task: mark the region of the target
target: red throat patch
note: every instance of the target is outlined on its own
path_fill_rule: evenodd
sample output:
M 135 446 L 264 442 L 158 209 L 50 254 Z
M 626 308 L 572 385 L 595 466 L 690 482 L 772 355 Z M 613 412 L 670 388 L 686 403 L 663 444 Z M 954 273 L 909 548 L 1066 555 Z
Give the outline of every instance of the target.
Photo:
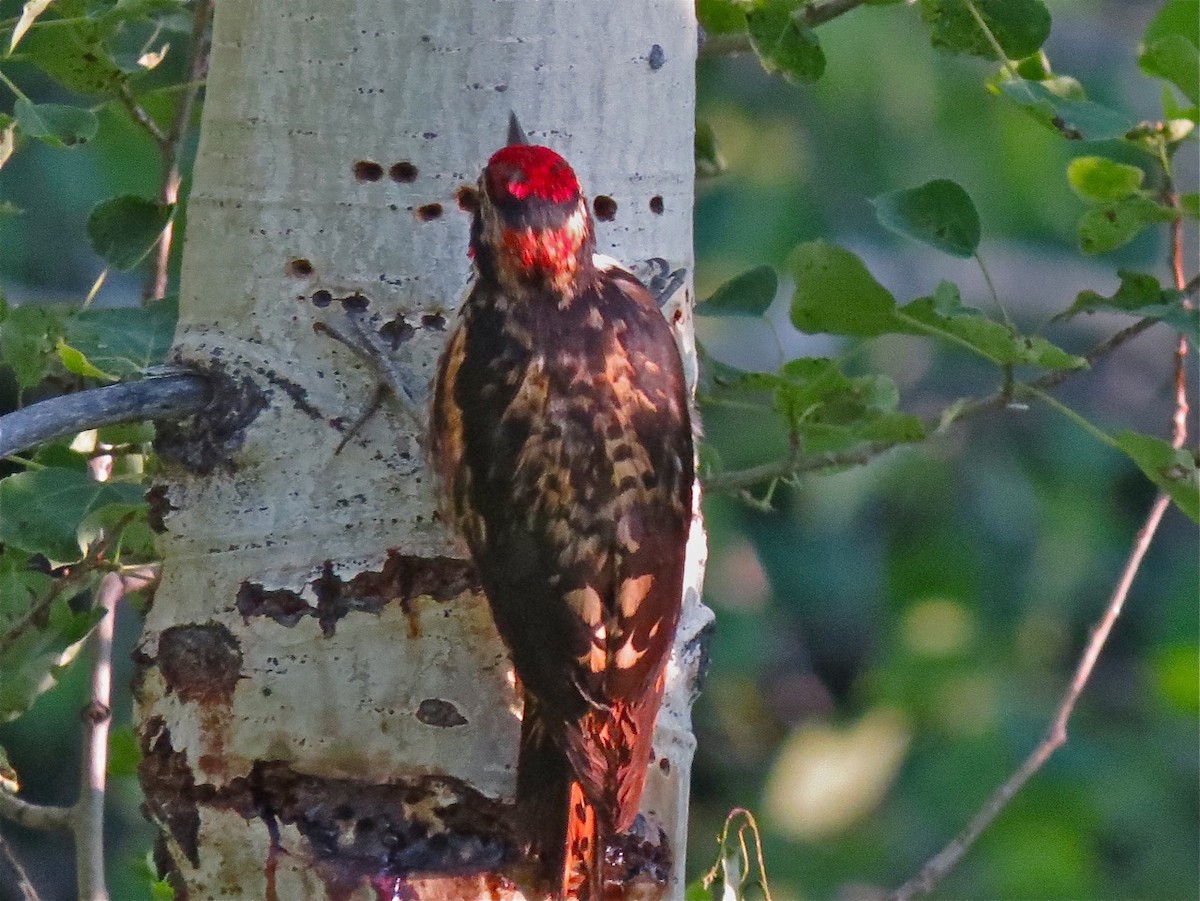
M 494 200 L 510 199 L 519 201 L 534 198 L 553 203 L 563 203 L 578 198 L 581 187 L 572 168 L 558 153 L 546 147 L 533 145 L 513 145 L 500 149 L 490 158 L 485 171 L 485 187 Z
M 506 229 L 503 233 L 503 252 L 515 265 L 516 271 L 537 272 L 557 272 L 574 270 L 580 243 L 580 237 L 567 228 L 538 231 L 527 229 Z

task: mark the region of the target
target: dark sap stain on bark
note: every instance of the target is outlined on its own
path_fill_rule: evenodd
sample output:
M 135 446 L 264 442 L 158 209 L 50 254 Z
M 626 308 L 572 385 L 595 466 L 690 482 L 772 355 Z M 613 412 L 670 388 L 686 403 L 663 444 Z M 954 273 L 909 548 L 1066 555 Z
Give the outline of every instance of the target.
M 202 793 L 197 787 L 183 752 L 174 750 L 171 743 L 171 734 L 161 717 L 153 717 L 141 726 L 140 739 L 142 758 L 138 766 L 138 775 L 145 797 L 145 810 L 149 817 L 164 826 L 192 865 L 199 866 L 198 836 L 200 819 L 197 805 Z
M 233 377 L 215 362 L 204 366 L 190 364 L 192 368 L 206 376 L 212 384 L 212 396 L 207 406 L 194 415 L 179 421 L 162 420 L 158 423 L 154 447 L 163 460 L 176 464 L 193 473 L 207 475 L 218 469 L 233 471 L 231 459 L 244 443 L 246 429 L 267 406 L 267 398 L 249 376 Z
M 287 627 L 292 627 L 305 616 L 314 614 L 314 610 L 298 593 L 287 590 L 268 590 L 256 583 L 244 582 L 240 585 L 236 600 L 236 608 L 246 622 L 252 616 L 261 616 L 269 618 Z
M 155 484 L 146 492 L 145 496 L 148 506 L 147 521 L 151 530 L 158 534 L 166 532 L 165 518 L 169 513 L 178 509 L 170 501 L 168 494 L 168 486 L 164 484 Z
M 397 601 L 409 616 L 411 637 L 419 637 L 419 624 L 411 605 L 412 600 L 427 595 L 439 601 L 448 601 L 471 589 L 479 589 L 474 568 L 466 561 L 445 557 L 423 558 L 390 550 L 381 570 L 361 572 L 347 581 L 336 575 L 331 561 L 325 562 L 320 576 L 308 584 L 316 599 L 315 606 L 305 601 L 301 592 L 280 589 L 272 590 L 248 581 L 240 585 L 235 606 L 246 621 L 255 616 L 267 617 L 286 627 L 292 627 L 305 616 L 316 616 L 325 637 L 333 636 L 338 621 L 352 611 L 377 614 L 390 602 Z
M 441 728 L 449 728 L 468 724 L 468 721 L 453 703 L 440 698 L 428 698 L 421 701 L 416 712 L 416 718 L 424 724 Z
M 486 797 L 458 779 L 428 775 L 399 783 L 375 784 L 356 780 L 324 778 L 299 773 L 280 761 L 257 761 L 249 773 L 214 791 L 206 801 L 212 807 L 235 812 L 247 819 L 263 819 L 272 836 L 273 850 L 278 848 L 279 824 L 292 825 L 306 838 L 314 865 L 329 886 L 331 897 L 348 896 L 366 880 L 391 896 L 397 881 L 414 873 L 463 874 L 495 871 L 515 861 L 518 855 L 508 806 Z M 181 786 L 187 792 L 196 793 L 192 786 Z
M 219 704 L 228 706 L 239 678 L 242 662 L 242 653 L 237 641 L 226 626 L 214 623 L 173 626 L 163 631 L 159 637 L 157 663 L 169 690 L 177 693 L 182 700 L 202 704 Z
M 320 411 L 309 402 L 307 390 L 302 386 L 272 370 L 261 368 L 256 371 L 261 375 L 272 385 L 283 391 L 293 402 L 300 411 L 313 420 L 320 421 L 324 419 Z

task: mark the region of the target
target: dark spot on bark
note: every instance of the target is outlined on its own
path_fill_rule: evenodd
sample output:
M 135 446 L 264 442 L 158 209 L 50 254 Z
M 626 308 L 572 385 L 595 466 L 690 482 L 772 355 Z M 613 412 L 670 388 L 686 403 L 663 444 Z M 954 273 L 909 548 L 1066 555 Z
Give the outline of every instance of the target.
M 397 183 L 411 183 L 415 181 L 419 173 L 418 168 L 412 163 L 408 161 L 399 161 L 391 166 L 388 173 L 390 178 Z
M 146 492 L 145 497 L 148 505 L 147 522 L 152 531 L 158 534 L 166 533 L 165 518 L 169 513 L 178 509 L 170 501 L 168 495 L 168 486 L 164 484 L 158 484 L 153 486 Z
M 453 703 L 442 699 L 428 698 L 421 701 L 416 712 L 417 719 L 424 724 L 441 728 L 448 728 L 465 725 L 469 722 Z
M 596 218 L 601 221 L 610 221 L 614 219 L 617 213 L 618 205 L 616 201 L 611 197 L 606 195 L 597 195 L 593 201 L 593 210 Z
M 649 207 L 652 213 L 656 215 L 661 215 L 664 211 L 664 201 L 662 195 L 656 195 L 650 198 Z
M 468 185 L 461 185 L 456 192 L 456 201 L 459 208 L 465 212 L 473 213 L 478 209 L 479 205 L 478 193 L 475 187 Z
M 309 277 L 313 274 L 314 268 L 311 262 L 305 258 L 295 258 L 290 261 L 287 266 L 287 270 L 288 274 L 294 277 L 303 278 Z
M 293 402 L 297 408 L 311 419 L 318 421 L 324 420 L 324 415 L 307 401 L 307 391 L 304 387 L 272 370 L 265 370 L 262 374 L 269 383 L 281 389 Z
M 658 764 L 660 769 L 663 773 L 669 774 L 671 770 L 671 767 L 669 759 L 665 757 L 660 759 Z
M 433 139 L 437 137 L 437 133 L 427 131 L 422 134 L 422 137 L 426 139 Z
M 182 700 L 202 704 L 229 704 L 240 675 L 242 660 L 241 647 L 227 627 L 216 623 L 171 626 L 159 635 L 157 663 L 169 691 L 177 693 Z
M 421 321 L 422 328 L 440 331 L 444 331 L 447 323 L 443 315 L 435 313 L 422 314 Z
M 266 617 L 286 627 L 293 627 L 305 616 L 313 614 L 314 610 L 298 593 L 284 589 L 268 590 L 255 583 L 247 581 L 240 585 L 236 600 L 236 608 L 246 622 L 253 616 Z
M 350 311 L 361 311 L 366 309 L 369 305 L 369 299 L 359 291 L 338 299 L 344 309 Z
M 327 290 L 322 289 L 315 292 L 312 296 L 312 303 L 319 308 L 325 308 L 329 306 L 332 301 L 332 294 Z
M 401 314 L 394 319 L 384 323 L 379 330 L 380 337 L 387 341 L 394 351 L 416 334 L 416 329 L 407 322 Z
M 191 367 L 206 377 L 212 386 L 212 395 L 208 404 L 197 413 L 182 420 L 158 422 L 154 446 L 161 459 L 168 464 L 176 464 L 191 472 L 206 475 L 219 468 L 233 471 L 231 459 L 244 443 L 246 429 L 267 406 L 267 398 L 249 376 L 233 377 L 215 362 L 203 366 L 192 363 Z
M 199 866 L 198 838 L 200 819 L 197 803 L 198 794 L 193 775 L 183 752 L 174 750 L 171 743 L 171 735 L 162 718 L 155 716 L 142 725 L 139 733 L 142 757 L 138 765 L 138 777 L 145 796 L 145 804 L 152 818 L 163 824 L 194 868 Z
M 443 213 L 443 206 L 439 203 L 431 203 L 420 206 L 416 209 L 415 214 L 418 220 L 422 222 L 428 222 L 433 221 L 441 217 Z
M 361 160 L 354 163 L 353 170 L 355 179 L 360 182 L 378 182 L 383 176 L 383 167 L 378 163 L 373 161 Z
M 494 86 L 494 90 L 499 93 L 503 93 L 507 91 L 508 87 L 506 84 L 499 84 Z
M 662 68 L 666 61 L 665 53 L 661 45 L 654 43 L 647 58 L 647 61 L 652 71 L 656 71 Z

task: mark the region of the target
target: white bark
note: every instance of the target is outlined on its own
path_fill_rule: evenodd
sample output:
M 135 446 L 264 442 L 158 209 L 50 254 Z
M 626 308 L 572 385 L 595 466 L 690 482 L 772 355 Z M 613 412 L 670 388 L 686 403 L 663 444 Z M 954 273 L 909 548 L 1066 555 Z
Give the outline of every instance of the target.
M 371 376 L 356 358 L 311 325 L 339 313 L 338 298 L 360 293 L 383 322 L 400 318 L 415 330 L 401 350 L 415 387 L 427 385 L 459 297 L 467 281 L 467 218 L 455 205 L 455 189 L 475 180 L 484 160 L 503 143 L 510 109 L 533 136 L 567 156 L 590 192 L 617 200 L 616 218 L 597 224 L 599 250 L 629 261 L 658 255 L 691 272 L 695 27 L 691 0 L 518 0 L 441 3 L 378 0 L 233 0 L 217 4 L 212 59 L 188 218 L 177 351 L 183 361 L 217 366 L 236 383 L 247 377 L 268 401 L 228 463 L 207 474 L 169 469 L 163 579 L 143 637 L 138 713 L 147 755 L 142 780 L 189 898 L 349 898 L 355 879 L 326 859 L 314 865 L 313 839 L 277 808 L 262 809 L 264 762 L 350 790 L 444 774 L 499 800 L 511 797 L 519 722 L 511 672 L 482 597 L 464 589 L 455 550 L 435 518 L 432 491 L 412 422 L 389 410 L 373 418 L 339 455 L 335 419 L 351 422 L 371 397 Z M 692 540 L 687 606 L 665 706 L 644 807 L 669 834 L 678 864 L 684 857 L 696 638 L 709 617 L 698 602 L 705 538 L 697 521 Z M 310 819 L 341 823 L 337 847 L 351 847 L 361 810 L 321 810 Z M 422 897 L 464 897 L 466 884 L 413 884 Z M 405 576 L 379 586 L 389 548 L 401 555 Z M 676 319 L 694 373 L 690 315 L 685 301 Z M 418 171 L 409 182 L 389 178 L 388 168 L 404 160 Z M 336 610 L 336 591 L 373 609 Z M 422 222 L 417 209 L 436 202 L 445 212 Z M 319 290 L 336 298 L 325 310 L 311 302 Z M 518 897 L 510 885 L 494 897 Z

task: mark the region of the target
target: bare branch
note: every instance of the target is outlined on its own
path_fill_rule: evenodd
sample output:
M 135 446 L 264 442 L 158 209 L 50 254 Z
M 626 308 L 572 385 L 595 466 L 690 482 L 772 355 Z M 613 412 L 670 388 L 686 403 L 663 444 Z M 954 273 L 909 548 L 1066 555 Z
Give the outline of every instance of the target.
M 126 82 L 121 82 L 117 91 L 119 99 L 132 118 L 147 132 L 159 148 L 160 152 L 165 152 L 168 142 L 168 138 L 157 123 L 141 105 Z
M 194 107 L 207 68 L 209 44 L 207 36 L 213 8 L 213 0 L 195 0 L 188 69 L 187 85 L 170 129 L 160 146 L 163 158 L 163 182 L 160 196 L 163 203 L 177 204 L 182 180 L 180 162 Z M 173 219 L 166 224 L 159 241 L 153 279 L 148 291 L 149 296 L 156 299 L 164 297 L 168 289 L 169 265 L 174 223 Z
M 209 382 L 198 373 L 181 371 L 57 397 L 30 405 L 0 418 L 0 458 L 21 452 L 42 443 L 89 429 L 133 421 L 163 419 L 178 419 L 197 412 L 208 403 L 211 393 Z
M 83 901 L 108 901 L 105 876 L 103 834 L 109 726 L 111 721 L 112 648 L 117 604 L 126 594 L 147 587 L 157 578 L 157 567 L 145 566 L 130 570 L 109 572 L 102 578 L 96 597 L 96 604 L 104 613 L 93 634 L 93 663 L 90 700 L 81 715 L 84 722 L 80 793 L 73 810 L 78 894 Z
M 706 492 L 734 491 L 777 479 L 785 479 L 809 472 L 842 467 L 864 465 L 885 452 L 899 446 L 902 442 L 871 442 L 848 451 L 827 453 L 808 456 L 797 456 L 760 465 L 742 470 L 715 473 L 701 481 Z
M 40 901 L 40 898 L 23 867 L 9 845 L 0 834 L 0 858 L 12 872 L 13 878 L 16 884 L 20 888 L 23 901 Z
M 957 864 L 967 851 L 1017 793 L 1067 739 L 1067 725 L 1076 703 L 1090 677 L 1100 653 L 1122 609 L 1134 579 L 1170 501 L 1169 495 L 1159 494 L 1135 539 L 1130 556 L 1100 621 L 1095 628 L 1080 660 L 1073 678 L 1045 737 L 1015 772 L 993 794 L 958 836 L 926 863 L 919 873 L 887 896 L 885 901 L 905 901 L 928 894 Z
M 26 828 L 41 831 L 71 831 L 72 808 L 33 804 L 4 791 L 0 791 L 0 818 L 6 819 Z

